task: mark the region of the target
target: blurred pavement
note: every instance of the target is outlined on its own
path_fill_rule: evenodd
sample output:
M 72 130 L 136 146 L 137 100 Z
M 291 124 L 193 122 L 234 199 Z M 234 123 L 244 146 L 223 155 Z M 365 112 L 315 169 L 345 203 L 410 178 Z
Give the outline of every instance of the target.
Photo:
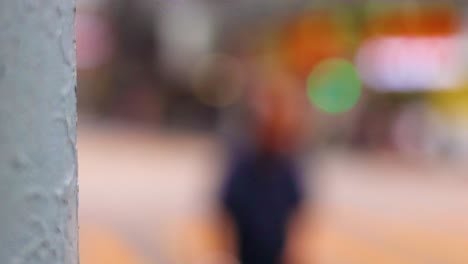
M 213 263 L 208 258 L 215 258 L 218 239 L 210 224 L 214 213 L 216 192 L 222 172 L 224 155 L 222 146 L 210 135 L 188 135 L 131 129 L 115 124 L 89 124 L 85 122 L 79 126 L 79 173 L 80 193 L 81 251 L 83 264 L 112 263 L 162 263 L 166 264 Z M 363 154 L 336 151 L 324 153 L 314 163 L 320 166 L 307 171 L 317 174 L 319 187 L 318 219 L 311 228 L 303 231 L 311 237 L 298 248 L 304 254 L 304 263 L 310 263 L 313 255 L 323 264 L 431 264 L 468 264 L 468 167 L 463 165 L 423 161 L 410 161 L 383 154 Z M 99 254 L 111 254 L 105 262 Z M 112 258 L 112 250 L 121 252 Z

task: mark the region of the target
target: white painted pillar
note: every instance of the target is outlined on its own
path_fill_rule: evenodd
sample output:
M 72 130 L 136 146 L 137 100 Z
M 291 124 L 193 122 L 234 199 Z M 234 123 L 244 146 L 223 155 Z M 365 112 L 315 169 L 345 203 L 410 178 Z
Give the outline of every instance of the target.
M 77 188 L 76 119 L 76 72 L 74 30 L 75 4 L 74 0 L 0 0 L 0 264 L 78 264 Z

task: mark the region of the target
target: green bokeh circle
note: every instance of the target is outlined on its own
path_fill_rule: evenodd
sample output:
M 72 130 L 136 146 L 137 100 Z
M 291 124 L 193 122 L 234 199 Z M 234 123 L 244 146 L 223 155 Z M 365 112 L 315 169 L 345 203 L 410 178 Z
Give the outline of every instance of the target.
M 361 82 L 358 74 L 352 63 L 344 59 L 338 58 L 334 58 L 325 60 L 318 64 L 310 74 L 307 80 L 307 89 L 308 97 L 314 105 L 323 111 L 329 113 L 340 113 L 348 111 L 356 104 L 360 97 L 361 93 Z

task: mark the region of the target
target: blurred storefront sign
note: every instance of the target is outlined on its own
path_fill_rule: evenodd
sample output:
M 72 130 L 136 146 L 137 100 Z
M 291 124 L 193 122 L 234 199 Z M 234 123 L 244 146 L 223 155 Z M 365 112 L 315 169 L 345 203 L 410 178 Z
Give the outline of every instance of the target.
M 395 91 L 399 92 L 448 89 L 458 87 L 463 81 L 463 69 L 462 52 L 459 21 L 454 9 L 449 6 L 430 7 L 426 6 L 402 6 L 393 9 L 389 8 L 380 13 L 369 14 L 364 29 L 364 39 L 356 54 L 355 61 L 362 79 L 370 88 L 381 91 Z
M 450 5 L 449 1 L 445 4 L 435 5 L 431 6 L 429 2 L 424 5 L 424 3 L 409 5 L 395 1 L 392 6 L 380 5 L 381 12 L 371 12 L 367 14 L 367 20 L 364 28 L 364 32 L 367 37 L 371 37 L 381 35 L 391 35 L 396 36 L 400 35 L 411 36 L 441 36 L 454 34 L 459 31 L 460 27 L 459 17 L 456 13 L 454 7 Z
M 356 58 L 356 64 L 360 73 L 361 77 L 368 86 L 377 90 L 392 91 L 415 91 L 433 89 L 442 89 L 453 88 L 457 86 L 462 82 L 463 72 L 463 67 L 461 57 L 461 50 L 459 44 L 460 40 L 456 36 L 438 37 L 387 36 L 366 40 L 358 51 Z

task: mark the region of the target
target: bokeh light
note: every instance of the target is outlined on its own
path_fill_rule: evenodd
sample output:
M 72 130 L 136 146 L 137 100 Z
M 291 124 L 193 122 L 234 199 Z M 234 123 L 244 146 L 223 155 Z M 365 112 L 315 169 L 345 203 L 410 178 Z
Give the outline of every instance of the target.
M 92 69 L 100 66 L 108 62 L 112 57 L 116 51 L 114 35 L 111 23 L 98 15 L 88 14 L 77 14 L 76 19 L 76 33 L 77 65 L 78 69 Z
M 192 84 L 194 89 L 194 93 L 198 100 L 204 104 L 219 108 L 226 107 L 235 103 L 242 97 L 242 89 L 244 85 L 245 79 L 242 69 L 242 65 L 233 57 L 220 54 L 214 54 L 203 59 L 195 68 L 192 78 Z
M 309 76 L 307 81 L 308 97 L 315 106 L 323 111 L 330 113 L 341 113 L 349 110 L 358 102 L 361 92 L 361 82 L 355 67 L 348 60 L 337 58 L 334 58 L 325 60 L 316 66 Z

